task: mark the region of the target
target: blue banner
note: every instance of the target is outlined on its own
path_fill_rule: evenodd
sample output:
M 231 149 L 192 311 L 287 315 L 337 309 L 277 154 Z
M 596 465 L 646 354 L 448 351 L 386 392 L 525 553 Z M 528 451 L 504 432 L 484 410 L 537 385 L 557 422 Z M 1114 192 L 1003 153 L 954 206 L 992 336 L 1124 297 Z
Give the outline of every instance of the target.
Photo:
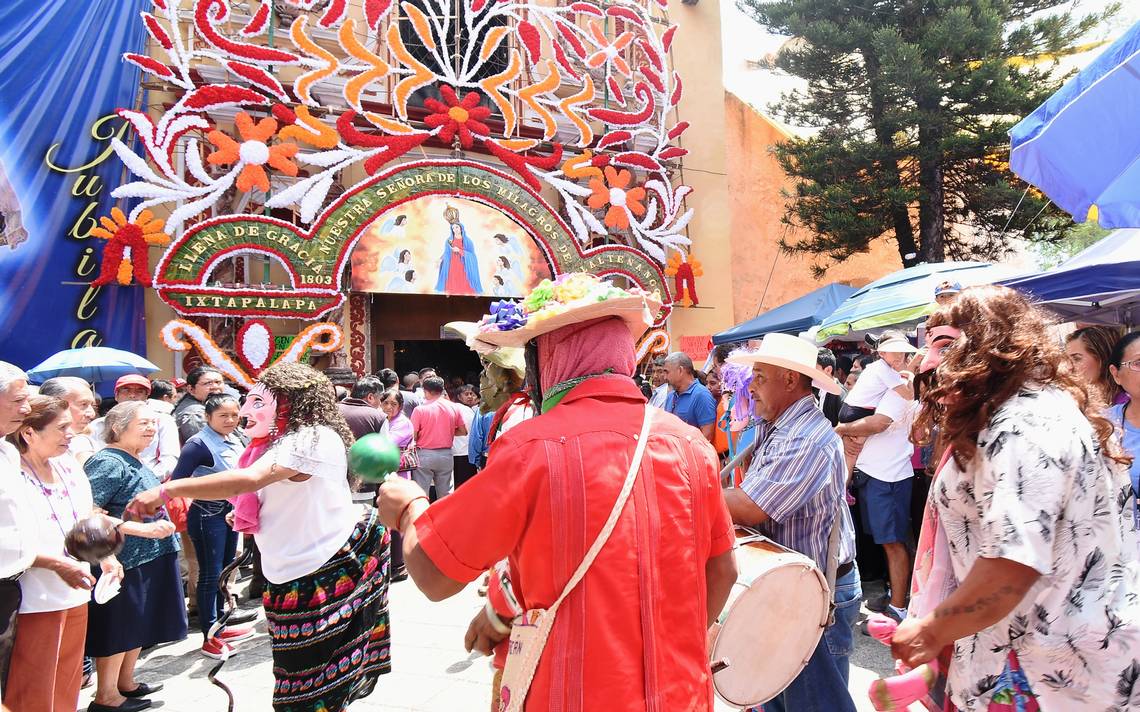
M 125 123 L 113 115 L 117 108 L 134 107 L 141 90 L 139 70 L 121 59 L 123 52 L 143 52 L 146 34 L 138 13 L 151 5 L 148 0 L 49 0 L 0 3 L 0 358 L 28 369 L 60 350 L 85 346 L 110 346 L 145 355 L 144 288 L 137 286 L 90 287 L 98 272 L 104 241 L 89 234 L 115 203 L 109 194 L 125 180 L 124 167 L 109 147 L 112 136 L 129 136 Z

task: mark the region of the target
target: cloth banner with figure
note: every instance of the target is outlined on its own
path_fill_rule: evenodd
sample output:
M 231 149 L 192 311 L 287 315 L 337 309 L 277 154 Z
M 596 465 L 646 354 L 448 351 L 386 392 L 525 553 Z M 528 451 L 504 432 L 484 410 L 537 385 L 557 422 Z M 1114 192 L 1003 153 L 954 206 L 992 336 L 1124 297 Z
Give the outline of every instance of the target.
M 143 289 L 138 286 L 91 286 L 99 274 L 105 241 L 92 233 L 113 220 L 111 192 L 126 179 L 124 167 L 109 145 L 113 136 L 129 137 L 124 121 L 113 114 L 119 107 L 135 107 L 141 90 L 139 69 L 121 58 L 124 52 L 144 52 L 145 32 L 138 14 L 152 6 L 147 0 L 48 0 L 40 2 L 11 2 L 0 5 L 0 358 L 29 369 L 57 351 L 82 346 L 109 346 L 144 354 Z

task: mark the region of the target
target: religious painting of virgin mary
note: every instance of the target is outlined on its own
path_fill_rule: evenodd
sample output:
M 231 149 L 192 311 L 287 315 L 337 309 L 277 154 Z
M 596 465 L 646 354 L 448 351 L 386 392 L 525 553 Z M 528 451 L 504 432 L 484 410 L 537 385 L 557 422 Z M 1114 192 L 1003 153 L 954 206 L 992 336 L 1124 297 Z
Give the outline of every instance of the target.
M 356 291 L 467 296 L 522 297 L 551 275 L 549 263 L 533 238 L 507 214 L 495 207 L 459 196 L 427 195 L 402 203 L 395 210 L 379 217 L 364 230 L 351 255 L 351 288 Z
M 449 204 L 443 215 L 449 226 L 440 261 L 439 274 L 436 286 L 436 292 L 457 295 L 477 295 L 482 293 L 481 281 L 479 273 L 479 266 L 474 245 L 461 221 L 459 210 Z

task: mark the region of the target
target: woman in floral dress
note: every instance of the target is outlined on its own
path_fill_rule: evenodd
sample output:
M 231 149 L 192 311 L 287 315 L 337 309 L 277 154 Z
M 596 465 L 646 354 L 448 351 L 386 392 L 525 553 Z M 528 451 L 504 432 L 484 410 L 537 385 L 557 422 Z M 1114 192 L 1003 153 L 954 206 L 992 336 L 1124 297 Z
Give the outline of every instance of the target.
M 1112 438 L 1112 425 L 1103 418 L 1049 330 L 1050 319 L 1018 293 L 1002 287 L 978 287 L 967 290 L 931 318 L 927 325 L 952 327 L 959 335 L 941 354 L 935 385 L 925 393 L 916 433 L 928 432 L 936 425 L 951 452 L 932 487 L 931 498 L 947 540 L 956 589 L 928 614 L 907 619 L 898 627 L 892 646 L 895 656 L 911 668 L 935 658 L 944 647 L 953 646 L 946 691 L 957 710 L 1075 711 L 1140 709 L 1140 575 L 1132 518 L 1126 515 L 1132 495 L 1126 457 Z

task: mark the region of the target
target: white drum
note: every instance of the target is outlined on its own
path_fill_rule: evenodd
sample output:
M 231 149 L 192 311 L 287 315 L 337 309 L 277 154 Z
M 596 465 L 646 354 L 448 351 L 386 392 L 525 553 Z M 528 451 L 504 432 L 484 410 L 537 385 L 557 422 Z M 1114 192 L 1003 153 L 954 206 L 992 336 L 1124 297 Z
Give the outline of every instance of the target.
M 827 624 L 831 597 L 824 575 L 811 559 L 775 543 L 752 530 L 738 526 L 736 530 L 736 555 L 739 577 L 712 632 L 711 660 L 715 693 L 725 702 L 738 708 L 755 706 L 771 700 L 792 682 L 809 661 Z

